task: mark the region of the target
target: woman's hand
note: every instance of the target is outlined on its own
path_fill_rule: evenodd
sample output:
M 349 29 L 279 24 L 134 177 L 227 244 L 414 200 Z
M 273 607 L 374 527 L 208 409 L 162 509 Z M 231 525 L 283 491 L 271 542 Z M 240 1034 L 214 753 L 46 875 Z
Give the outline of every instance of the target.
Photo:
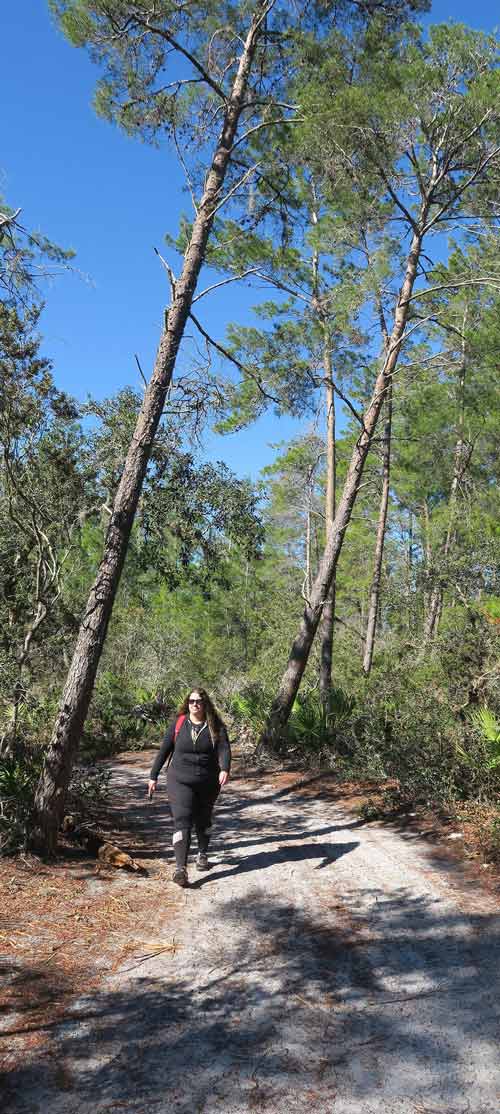
M 219 775 L 219 779 L 220 787 L 223 788 L 227 782 L 228 780 L 229 775 L 227 771 L 220 771 Z
M 147 793 L 148 799 L 152 800 L 157 787 L 157 783 L 156 780 L 149 779 L 148 784 L 148 788 Z

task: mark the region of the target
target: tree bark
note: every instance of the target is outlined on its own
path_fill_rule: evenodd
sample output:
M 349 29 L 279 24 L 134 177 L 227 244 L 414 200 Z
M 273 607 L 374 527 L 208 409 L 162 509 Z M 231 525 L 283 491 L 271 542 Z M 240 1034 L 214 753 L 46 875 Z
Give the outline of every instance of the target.
M 390 480 L 391 440 L 392 416 L 392 382 L 388 385 L 386 404 L 386 417 L 384 433 L 383 460 L 383 476 L 382 491 L 377 530 L 373 574 L 370 593 L 370 599 L 363 660 L 363 672 L 368 676 L 371 669 L 380 601 L 380 588 L 389 496 Z
M 35 798 L 34 848 L 43 853 L 54 853 L 74 758 L 89 705 L 99 662 L 123 566 L 135 514 L 154 440 L 189 313 L 226 172 L 229 164 L 266 5 L 258 2 L 241 56 L 231 93 L 227 100 L 222 127 L 192 231 L 180 278 L 175 285 L 150 380 L 132 439 L 115 499 L 101 562 L 86 605 L 53 733 Z
M 454 460 L 454 470 L 450 492 L 449 509 L 450 518 L 444 544 L 441 553 L 440 559 L 445 565 L 453 547 L 455 539 L 456 513 L 457 498 L 459 485 L 470 458 L 470 452 L 468 452 L 463 440 L 459 438 L 455 447 Z M 444 596 L 444 585 L 442 575 L 438 583 L 431 591 L 424 629 L 424 646 L 434 640 L 437 634 L 443 606 Z
M 408 538 L 407 561 L 407 598 L 408 602 L 407 617 L 407 629 L 409 633 L 413 628 L 415 619 L 414 610 L 412 603 L 413 597 L 413 513 L 411 509 L 408 512 Z
M 313 304 L 322 323 L 323 333 L 323 366 L 325 386 L 327 427 L 326 444 L 327 474 L 325 501 L 325 537 L 327 541 L 335 518 L 336 502 L 336 461 L 335 394 L 333 386 L 330 331 L 324 316 L 320 298 L 319 281 L 319 251 L 315 248 L 312 261 L 312 284 Z M 332 665 L 335 610 L 335 573 L 322 613 L 320 640 L 320 672 L 319 679 L 320 695 L 323 705 L 327 704 L 332 682 Z M 318 226 L 318 202 L 314 180 L 312 184 L 313 203 L 310 217 L 314 228 Z
M 326 385 L 327 429 L 327 477 L 325 503 L 325 524 L 327 541 L 334 522 L 336 509 L 336 428 L 335 395 L 332 378 L 331 353 L 328 329 L 325 327 L 324 350 L 324 365 Z M 322 613 L 320 633 L 321 642 L 320 655 L 320 694 L 322 702 L 326 706 L 332 683 L 332 667 L 336 588 L 334 571 L 331 584 Z
M 311 594 L 309 605 L 306 606 L 298 633 L 292 647 L 287 666 L 271 709 L 263 737 L 272 741 L 279 737 L 287 721 L 303 675 L 322 612 L 336 569 L 345 533 L 348 526 L 361 481 L 365 463 L 378 420 L 397 362 L 409 311 L 409 302 L 415 281 L 421 251 L 426 212 L 424 205 L 421 215 L 421 222 L 413 234 L 403 282 L 398 299 L 389 346 L 376 381 L 372 397 L 363 419 L 363 427 L 354 449 L 340 502 Z
M 305 555 L 305 573 L 303 591 L 304 598 L 308 600 L 310 595 L 312 579 L 311 572 L 311 507 L 309 504 L 306 513 Z
M 450 489 L 449 508 L 449 521 L 444 544 L 441 553 L 441 559 L 445 566 L 454 544 L 455 538 L 456 516 L 459 486 L 470 460 L 471 452 L 465 441 L 465 387 L 466 365 L 466 351 L 465 330 L 468 310 L 464 310 L 462 337 L 462 349 L 457 393 L 458 399 L 457 441 L 455 445 L 452 480 Z M 424 629 L 424 647 L 436 638 L 443 606 L 444 594 L 443 578 L 441 576 L 438 582 L 431 591 Z

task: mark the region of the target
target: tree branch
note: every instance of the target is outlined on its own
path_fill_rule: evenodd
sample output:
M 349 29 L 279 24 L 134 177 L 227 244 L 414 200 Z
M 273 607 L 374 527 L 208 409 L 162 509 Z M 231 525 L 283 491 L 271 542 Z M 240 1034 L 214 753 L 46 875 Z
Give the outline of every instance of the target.
M 255 268 L 249 268 L 241 274 L 229 277 L 206 288 L 193 298 L 192 305 L 193 305 L 203 297 L 213 291 L 230 283 L 242 280 L 249 275 L 257 273 Z
M 212 338 L 207 332 L 194 314 L 190 312 L 189 316 L 197 328 L 208 344 L 212 345 L 217 351 L 236 366 L 244 376 L 249 376 L 255 383 L 261 393 L 265 399 L 271 401 L 281 407 L 281 402 L 279 399 L 265 391 L 256 375 L 247 366 L 243 364 L 230 352 L 223 346 Z
M 418 291 L 400 303 L 402 306 L 427 295 L 442 291 L 477 285 L 482 285 L 491 286 L 496 289 L 500 289 L 500 276 L 497 278 L 494 276 L 477 279 L 462 280 L 454 283 L 452 282 L 431 287 L 421 291 Z
M 183 170 L 190 194 L 193 207 L 195 214 L 198 215 L 198 209 L 193 186 L 190 174 L 177 139 L 177 130 L 174 123 L 172 128 L 174 143 L 179 161 Z
M 383 168 L 375 161 L 378 170 L 394 203 L 399 209 L 409 223 L 414 232 L 418 233 L 418 227 L 416 222 L 409 211 L 400 199 L 393 188 Z
M 342 619 L 336 614 L 333 621 L 340 624 L 353 633 L 364 643 L 365 639 L 363 634 L 350 624 Z
M 280 124 L 288 126 L 296 122 L 300 122 L 302 118 L 300 118 L 295 116 L 294 118 L 288 119 L 282 117 L 266 121 L 263 121 L 249 129 L 233 143 L 231 150 L 231 155 L 235 149 L 248 139 L 251 135 L 264 128 Z
M 20 207 L 16 211 L 9 215 L 0 212 L 0 229 L 15 223 L 22 210 Z
M 250 167 L 213 209 L 211 213 L 215 214 L 219 210 L 250 176 L 251 174 L 255 172 L 260 164 L 260 160 L 259 162 Z
M 470 187 L 491 161 L 494 157 L 500 153 L 500 146 L 490 152 L 488 156 L 486 156 L 469 176 L 466 181 L 457 187 L 452 197 L 446 202 L 442 206 L 439 211 L 425 226 L 422 231 L 422 235 L 426 235 L 441 218 L 459 199 L 466 190 Z
M 141 377 L 145 386 L 147 387 L 148 385 L 147 380 L 144 374 L 137 354 L 134 354 L 136 363 Z
M 221 99 L 225 102 L 227 101 L 227 95 L 221 86 L 212 78 L 210 74 L 196 57 L 176 40 L 165 28 L 154 26 L 150 23 L 148 19 L 142 20 L 136 16 L 135 21 L 137 26 L 142 27 L 151 34 L 155 34 L 164 39 L 176 50 L 188 60 L 201 75 L 204 80 Z
M 309 305 L 310 303 L 310 296 L 307 296 L 297 290 L 286 285 L 275 277 L 270 277 L 265 273 L 256 268 L 255 272 L 256 276 L 273 285 L 278 289 L 282 290 L 292 296 L 300 299 Z
M 161 262 L 168 275 L 171 288 L 172 300 L 175 298 L 176 288 L 176 278 L 172 269 L 168 263 L 161 254 L 155 246 L 153 250 L 154 250 Z

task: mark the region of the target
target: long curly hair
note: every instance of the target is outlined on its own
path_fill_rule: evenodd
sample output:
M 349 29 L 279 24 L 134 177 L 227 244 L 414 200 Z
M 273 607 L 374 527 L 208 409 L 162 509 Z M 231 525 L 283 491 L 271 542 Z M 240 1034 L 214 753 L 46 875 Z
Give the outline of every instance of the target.
M 189 716 L 189 699 L 190 693 L 196 691 L 204 701 L 204 705 L 205 715 L 210 735 L 214 746 L 219 742 L 220 730 L 224 725 L 223 721 L 205 689 L 200 686 L 194 685 L 188 692 L 178 709 L 178 715 L 184 715 Z

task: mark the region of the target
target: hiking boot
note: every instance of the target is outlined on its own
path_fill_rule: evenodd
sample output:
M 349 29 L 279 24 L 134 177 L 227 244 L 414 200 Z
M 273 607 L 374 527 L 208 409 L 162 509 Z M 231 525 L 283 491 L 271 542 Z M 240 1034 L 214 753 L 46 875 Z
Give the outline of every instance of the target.
M 187 871 L 184 869 L 176 869 L 172 877 L 172 881 L 181 887 L 185 889 L 188 885 L 188 880 Z
M 196 862 L 196 866 L 199 871 L 206 871 L 211 869 L 211 865 L 208 860 L 207 852 L 199 852 L 197 856 Z

